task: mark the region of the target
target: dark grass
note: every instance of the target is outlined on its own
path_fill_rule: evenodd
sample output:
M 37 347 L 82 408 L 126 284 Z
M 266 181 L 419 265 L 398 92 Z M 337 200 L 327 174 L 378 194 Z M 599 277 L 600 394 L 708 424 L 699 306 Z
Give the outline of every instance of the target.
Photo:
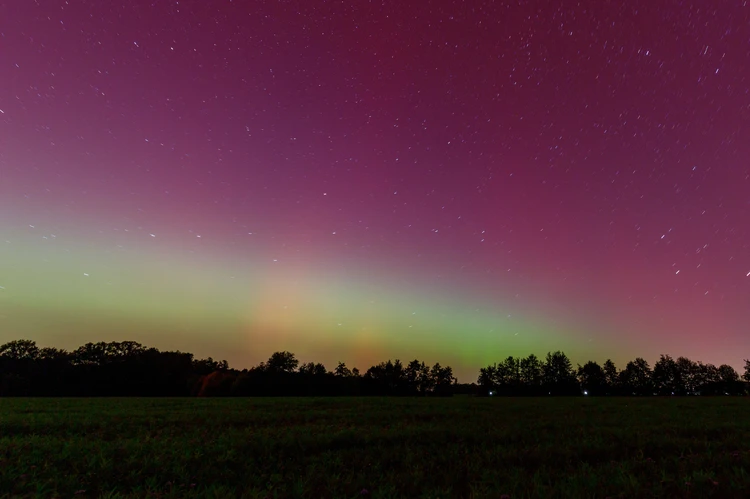
M 750 398 L 613 398 L 485 399 L 457 397 L 451 399 L 381 398 L 299 399 L 0 399 L 0 497 L 103 497 L 394 498 L 481 497 L 498 498 L 678 497 L 750 498 Z

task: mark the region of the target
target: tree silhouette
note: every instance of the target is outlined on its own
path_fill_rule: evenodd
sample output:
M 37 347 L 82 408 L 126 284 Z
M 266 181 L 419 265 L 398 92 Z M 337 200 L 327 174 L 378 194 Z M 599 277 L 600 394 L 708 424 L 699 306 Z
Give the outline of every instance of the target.
M 677 359 L 676 364 L 679 375 L 682 382 L 682 386 L 683 394 L 694 394 L 700 381 L 700 370 L 698 364 L 689 359 L 681 356 Z
M 421 365 L 419 360 L 414 359 L 405 367 L 404 371 L 404 375 L 406 383 L 410 391 L 415 393 L 419 392 L 420 373 L 420 369 Z
M 495 388 L 495 366 L 486 366 L 488 367 L 481 368 L 477 380 L 478 385 L 483 388 L 484 394 L 487 394 Z
M 407 384 L 411 393 L 417 393 L 421 395 L 426 395 L 431 388 L 432 384 L 431 377 L 431 369 L 424 363 L 414 358 L 407 366 L 404 371 Z
M 532 354 L 525 358 L 509 356 L 500 362 L 480 369 L 477 384 L 458 384 L 451 367 L 436 363 L 431 367 L 415 358 L 405 366 L 400 360 L 382 362 L 369 368 L 363 377 L 356 368 L 349 369 L 343 361 L 330 373 L 322 363 L 308 362 L 301 365 L 293 353 L 286 351 L 273 353 L 269 359 L 256 367 L 240 371 L 230 368 L 226 360 L 195 359 L 192 354 L 178 351 L 160 351 L 132 341 L 87 343 L 70 352 L 52 347 L 40 348 L 33 340 L 15 340 L 0 346 L 0 396 L 306 396 L 352 395 L 449 396 L 456 394 L 533 395 L 579 395 L 583 392 L 590 395 L 750 395 L 750 361 L 746 360 L 742 377 L 729 365 L 716 366 L 680 357 L 676 359 L 662 354 L 652 370 L 643 358 L 635 358 L 620 373 L 610 359 L 601 366 L 591 360 L 574 370 L 568 357 L 561 351 L 547 353 L 543 362 Z
M 35 360 L 39 357 L 40 351 L 36 344 L 36 342 L 31 340 L 15 340 L 0 346 L 0 356 L 4 356 L 10 359 L 20 361 L 30 361 Z
M 219 361 L 215 361 L 211 356 L 206 359 L 194 359 L 192 363 L 193 369 L 197 374 L 204 375 L 208 374 L 215 371 L 225 371 L 229 369 L 228 364 L 226 360 Z
M 403 365 L 399 359 L 393 361 L 389 360 L 379 364 L 368 369 L 364 376 L 372 390 L 381 394 L 390 393 L 402 395 L 408 392 L 408 386 Z
M 526 390 L 535 393 L 540 393 L 541 386 L 543 381 L 543 366 L 541 361 L 533 354 L 531 354 L 527 357 L 520 360 L 519 365 L 521 381 Z
M 663 395 L 681 395 L 683 391 L 683 387 L 679 369 L 676 362 L 671 356 L 662 354 L 659 360 L 655 363 L 652 375 L 652 383 L 657 393 Z
M 557 351 L 553 353 L 548 353 L 542 367 L 542 371 L 544 384 L 544 389 L 551 395 L 571 395 L 579 393 L 580 389 L 570 359 L 561 351 Z
M 695 364 L 697 368 L 696 373 L 696 391 L 700 389 L 703 386 L 707 384 L 721 382 L 721 377 L 719 368 L 712 364 L 705 364 L 699 361 Z
M 348 377 L 352 376 L 352 371 L 348 368 L 344 362 L 339 361 L 338 365 L 337 366 L 333 371 L 336 376 L 344 377 Z
M 607 394 L 616 394 L 619 387 L 618 380 L 618 372 L 616 367 L 614 363 L 611 359 L 607 359 L 602 367 L 604 372 L 607 389 Z
M 293 353 L 286 351 L 273 353 L 265 364 L 265 368 L 267 371 L 279 373 L 283 372 L 288 373 L 294 372 L 297 369 L 299 362 Z
M 740 376 L 734 368 L 728 365 L 724 364 L 719 366 L 718 370 L 720 381 L 726 383 L 732 383 L 740 381 Z
M 328 372 L 327 371 L 324 365 L 320 363 L 309 362 L 304 364 L 299 367 L 299 373 L 307 375 L 315 375 L 319 376 L 324 375 Z
M 41 360 L 46 361 L 67 362 L 69 359 L 69 353 L 64 350 L 51 347 L 45 347 L 40 349 L 38 359 Z
M 75 365 L 90 365 L 97 366 L 105 364 L 109 360 L 107 349 L 107 344 L 103 342 L 93 343 L 89 342 L 72 352 L 72 363 Z
M 456 380 L 453 375 L 452 368 L 449 366 L 443 367 L 437 362 L 430 371 L 431 386 L 433 394 L 440 396 L 445 396 L 452 395 L 451 389 Z
M 625 369 L 620 374 L 620 383 L 627 394 L 640 395 L 651 395 L 653 388 L 651 377 L 651 371 L 648 362 L 639 357 L 632 361 L 628 362 Z
M 602 367 L 597 363 L 593 361 L 589 361 L 583 366 L 579 366 L 577 372 L 579 382 L 586 395 L 605 395 L 607 392 L 607 382 L 606 375 Z
M 514 358 L 513 356 L 509 356 L 497 365 L 496 376 L 497 383 L 502 386 L 507 394 L 515 394 L 519 392 L 521 385 L 521 379 L 520 358 Z

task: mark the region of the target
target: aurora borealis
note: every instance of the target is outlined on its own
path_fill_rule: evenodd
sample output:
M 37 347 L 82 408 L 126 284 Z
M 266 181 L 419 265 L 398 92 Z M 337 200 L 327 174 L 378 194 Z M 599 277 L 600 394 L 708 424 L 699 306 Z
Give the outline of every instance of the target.
M 611 358 L 620 366 L 637 355 L 653 362 L 661 352 L 739 368 L 750 347 L 750 6 L 745 0 L 710 3 L 637 0 L 633 2 L 252 2 L 247 1 L 6 1 L 0 14 L 0 343 L 26 337 L 45 345 L 72 348 L 89 341 L 135 340 L 153 346 L 227 359 L 232 367 L 251 367 L 281 349 L 333 367 L 338 359 L 362 369 L 387 358 L 417 359 L 451 365 L 461 381 L 474 381 L 479 367 L 506 357 L 562 349 L 576 362 Z

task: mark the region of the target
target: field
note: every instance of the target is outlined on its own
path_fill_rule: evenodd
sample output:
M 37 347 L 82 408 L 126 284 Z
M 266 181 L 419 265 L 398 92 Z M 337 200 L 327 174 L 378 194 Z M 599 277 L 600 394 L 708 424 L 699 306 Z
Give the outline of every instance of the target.
M 455 397 L 451 399 L 346 398 L 330 399 L 0 399 L 0 497 L 113 497 L 389 498 L 485 497 L 489 498 L 684 497 L 750 497 L 750 402 L 747 398 L 615 399 L 574 398 L 516 399 Z

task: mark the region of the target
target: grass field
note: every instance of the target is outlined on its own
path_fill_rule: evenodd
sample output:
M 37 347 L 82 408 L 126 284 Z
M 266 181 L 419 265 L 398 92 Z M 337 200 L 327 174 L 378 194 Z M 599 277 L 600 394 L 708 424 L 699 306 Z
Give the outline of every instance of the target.
M 486 497 L 490 498 L 685 497 L 750 498 L 750 398 L 610 399 L 579 398 L 517 399 L 456 397 L 451 399 L 301 399 L 0 399 L 0 497 L 108 497 L 389 498 Z

